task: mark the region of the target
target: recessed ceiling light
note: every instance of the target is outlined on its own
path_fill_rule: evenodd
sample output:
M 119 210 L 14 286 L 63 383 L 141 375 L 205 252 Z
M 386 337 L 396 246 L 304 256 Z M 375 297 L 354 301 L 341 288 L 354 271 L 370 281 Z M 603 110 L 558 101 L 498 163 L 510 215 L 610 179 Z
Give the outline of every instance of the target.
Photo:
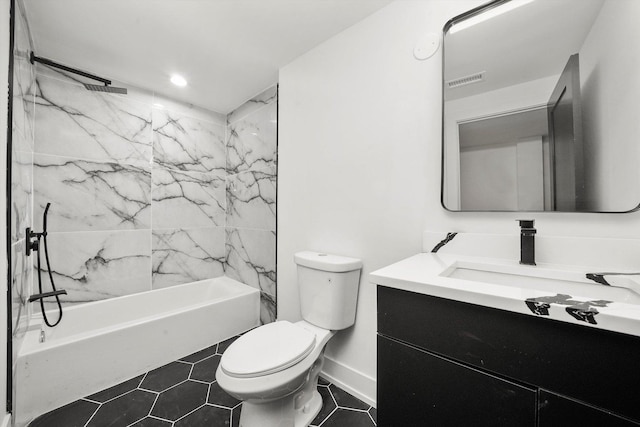
M 175 74 L 171 76 L 170 81 L 175 85 L 181 87 L 185 87 L 187 84 L 187 82 L 185 78 L 179 75 Z

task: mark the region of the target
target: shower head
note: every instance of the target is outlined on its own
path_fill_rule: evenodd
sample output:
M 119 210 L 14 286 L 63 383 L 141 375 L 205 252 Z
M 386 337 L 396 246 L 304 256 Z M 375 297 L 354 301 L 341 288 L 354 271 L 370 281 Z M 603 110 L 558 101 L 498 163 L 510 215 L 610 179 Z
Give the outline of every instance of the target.
M 112 93 L 123 94 L 127 94 L 127 89 L 125 88 L 115 87 L 107 85 L 105 85 L 84 84 L 84 86 L 87 90 L 94 91 Z

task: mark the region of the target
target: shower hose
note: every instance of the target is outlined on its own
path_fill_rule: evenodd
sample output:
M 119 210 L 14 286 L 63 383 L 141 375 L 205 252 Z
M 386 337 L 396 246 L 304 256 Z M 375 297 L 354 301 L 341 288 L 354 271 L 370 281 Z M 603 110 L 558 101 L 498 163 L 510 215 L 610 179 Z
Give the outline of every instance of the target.
M 47 236 L 47 214 L 51 203 L 47 203 L 43 216 L 43 231 L 39 237 L 38 235 L 38 241 L 42 236 L 46 263 L 47 265 L 47 269 L 52 289 L 52 293 L 56 300 L 59 314 L 57 321 L 55 323 L 51 323 L 48 318 L 44 306 L 44 298 L 39 298 L 41 310 L 45 324 L 50 327 L 53 327 L 60 323 L 63 315 L 63 312 L 59 294 L 56 289 L 51 269 L 48 251 Z M 40 251 L 41 250 L 37 250 L 37 257 L 38 286 L 40 294 L 42 294 L 42 275 Z

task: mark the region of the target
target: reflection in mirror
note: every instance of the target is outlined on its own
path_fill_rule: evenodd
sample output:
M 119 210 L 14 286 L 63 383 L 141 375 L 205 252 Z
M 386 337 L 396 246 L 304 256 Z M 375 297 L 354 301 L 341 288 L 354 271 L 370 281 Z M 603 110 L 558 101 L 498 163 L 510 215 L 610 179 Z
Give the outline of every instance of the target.
M 627 212 L 637 209 L 640 204 L 640 96 L 640 44 L 632 41 L 640 39 L 640 2 L 636 0 L 498 0 L 452 19 L 444 28 L 443 145 L 442 202 L 446 209 L 456 211 L 552 211 L 575 212 Z

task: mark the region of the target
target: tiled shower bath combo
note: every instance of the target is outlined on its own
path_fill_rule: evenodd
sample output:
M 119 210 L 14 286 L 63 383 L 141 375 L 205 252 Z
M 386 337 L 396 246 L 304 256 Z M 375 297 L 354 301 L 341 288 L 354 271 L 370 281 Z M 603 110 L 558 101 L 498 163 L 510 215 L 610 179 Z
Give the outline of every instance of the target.
M 30 53 L 34 51 L 21 3 L 17 1 L 13 112 L 11 261 L 12 273 L 14 361 L 18 359 L 28 329 L 38 328 L 35 320 L 29 324 L 30 315 L 40 312 L 39 304 L 28 304 L 25 296 L 38 292 L 36 258 L 25 256 L 25 229 L 43 230 L 42 214 L 47 203 L 51 203 L 48 218 L 49 253 L 55 286 L 68 292 L 61 299 L 64 308 L 225 276 L 260 290 L 260 323 L 274 322 L 276 315 L 276 253 L 277 86 L 271 87 L 225 115 L 160 96 L 155 93 L 126 84 L 128 95 L 122 95 L 87 91 L 74 75 L 29 61 Z M 57 306 L 52 298 L 45 305 L 55 319 Z M 51 289 L 47 274 L 43 271 L 43 293 Z M 16 388 L 20 390 L 21 377 L 15 377 Z

